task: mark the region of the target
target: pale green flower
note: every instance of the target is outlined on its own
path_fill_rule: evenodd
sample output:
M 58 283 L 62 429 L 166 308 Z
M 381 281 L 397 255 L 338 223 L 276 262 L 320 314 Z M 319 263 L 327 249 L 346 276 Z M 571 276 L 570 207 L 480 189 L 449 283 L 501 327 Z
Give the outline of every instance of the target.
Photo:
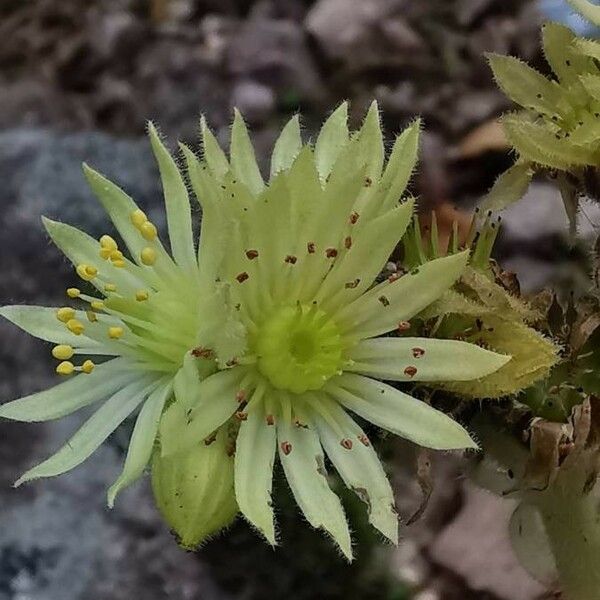
M 393 542 L 397 541 L 397 519 L 392 491 L 380 462 L 365 433 L 347 411 L 414 442 L 435 449 L 476 448 L 465 429 L 444 414 L 379 379 L 402 382 L 463 381 L 483 377 L 504 365 L 510 358 L 463 342 L 403 337 L 377 337 L 407 328 L 407 321 L 443 294 L 459 277 L 468 261 L 468 251 L 432 261 L 407 274 L 372 285 L 410 222 L 414 208 L 412 200 L 400 201 L 416 161 L 419 127 L 417 122 L 398 137 L 384 169 L 384 148 L 377 107 L 371 106 L 360 132 L 347 132 L 347 108 L 344 103 L 328 118 L 314 145 L 302 143 L 297 116 L 286 125 L 274 148 L 269 183 L 263 182 L 242 117 L 235 113 L 229 161 L 203 123 L 204 152 L 202 161 L 184 147 L 190 181 L 204 209 L 200 241 L 201 277 L 220 282 L 216 294 L 200 298 L 202 320 L 196 354 L 216 355 L 221 370 L 204 379 L 193 360 L 186 360 L 176 380 L 175 401 L 164 414 L 160 428 L 162 456 L 173 457 L 207 438 L 234 415 L 239 422 L 235 460 L 235 494 L 241 513 L 274 545 L 276 541 L 271 495 L 273 466 L 277 452 L 294 496 L 310 524 L 329 533 L 349 559 L 352 555 L 350 533 L 341 503 L 328 484 L 323 449 L 346 484 L 367 504 L 371 523 Z M 214 344 L 223 339 L 222 328 L 229 332 L 247 330 L 248 348 L 225 362 Z
M 154 128 L 150 126 L 151 144 L 161 172 L 172 252 L 172 258 L 159 241 L 155 227 L 123 191 L 87 166 L 84 170 L 89 184 L 108 213 L 132 258 L 126 259 L 113 238 L 104 235 L 99 242 L 69 225 L 44 219 L 44 224 L 51 238 L 75 266 L 78 275 L 97 290 L 93 297 L 74 287 L 67 290 L 68 297 L 88 309 L 81 310 L 65 306 L 57 309 L 33 306 L 6 306 L 0 309 L 0 314 L 34 336 L 55 344 L 52 353 L 60 362 L 56 371 L 64 376 L 80 373 L 52 388 L 0 406 L 0 417 L 22 421 L 46 421 L 59 418 L 94 403 L 106 401 L 57 453 L 23 475 L 15 485 L 33 479 L 61 474 L 79 465 L 131 414 L 140 407 L 123 471 L 109 492 L 111 506 L 117 492 L 140 476 L 150 459 L 163 409 L 172 394 L 174 376 L 180 368 L 187 350 L 194 347 L 200 320 L 198 298 L 203 293 L 192 233 L 190 205 L 186 188 L 175 163 L 161 142 Z M 214 360 L 196 360 L 205 374 L 215 371 Z M 101 364 L 95 365 L 89 358 L 75 367 L 73 357 L 101 356 Z

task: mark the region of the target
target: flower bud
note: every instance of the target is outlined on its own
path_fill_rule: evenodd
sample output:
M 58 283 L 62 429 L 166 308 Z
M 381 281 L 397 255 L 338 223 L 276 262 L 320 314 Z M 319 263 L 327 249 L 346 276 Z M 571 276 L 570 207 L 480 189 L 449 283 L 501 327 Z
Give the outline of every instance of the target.
M 152 465 L 152 486 L 156 504 L 163 517 L 172 529 L 182 547 L 188 549 L 195 549 L 209 537 L 230 524 L 238 511 L 234 490 L 234 473 L 233 458 L 226 427 L 222 427 L 214 438 L 209 438 L 182 453 L 166 457 L 161 456 L 159 451 L 155 453 Z

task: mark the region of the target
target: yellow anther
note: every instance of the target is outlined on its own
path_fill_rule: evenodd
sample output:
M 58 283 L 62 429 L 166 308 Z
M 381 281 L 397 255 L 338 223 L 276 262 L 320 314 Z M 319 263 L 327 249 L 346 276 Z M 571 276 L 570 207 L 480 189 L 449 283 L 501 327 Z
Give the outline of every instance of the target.
M 108 260 L 113 250 L 106 248 L 100 248 L 99 252 L 99 256 L 104 260 Z
M 143 264 L 149 266 L 153 265 L 156 261 L 157 257 L 156 252 L 153 248 L 149 247 L 144 247 L 141 252 L 140 258 Z
M 52 356 L 58 360 L 65 361 L 71 358 L 74 354 L 74 350 L 71 346 L 67 345 L 56 345 L 52 350 Z
M 61 375 L 71 375 L 74 371 L 75 367 L 74 367 L 73 363 L 72 363 L 68 361 L 62 361 L 56 368 L 56 372 Z
M 96 313 L 95 313 L 92 311 L 86 311 L 86 316 L 89 322 L 95 323 L 98 319 Z
M 124 257 L 123 253 L 119 250 L 118 249 L 116 250 L 112 250 L 110 254 L 110 258 L 112 261 L 117 260 L 122 260 Z
M 81 371 L 86 374 L 91 374 L 95 367 L 95 364 L 90 360 L 86 360 L 81 366 Z
M 77 288 L 68 288 L 67 291 L 67 296 L 73 299 L 80 297 L 81 291 Z
M 79 264 L 76 269 L 77 274 L 85 281 L 90 281 L 96 277 L 98 270 L 94 267 L 89 265 Z
M 125 261 L 122 259 L 119 259 L 111 261 L 113 266 L 118 268 L 122 268 L 125 267 Z
M 116 284 L 108 283 L 104 285 L 104 288 L 105 292 L 116 292 L 117 288 Z
M 67 327 L 73 334 L 78 335 L 82 334 L 84 330 L 84 326 L 79 320 L 75 319 L 70 319 L 66 324 Z
M 74 319 L 76 313 L 74 309 L 70 307 L 62 307 L 57 310 L 56 315 L 58 320 L 64 323 L 66 323 L 70 320 Z
M 105 306 L 103 302 L 99 300 L 93 300 L 90 304 L 91 308 L 96 311 L 100 311 L 104 310 Z
M 144 238 L 149 241 L 155 240 L 157 236 L 157 229 L 155 225 L 149 221 L 144 222 L 139 228 L 140 232 Z
M 146 214 L 140 209 L 136 209 L 136 210 L 132 212 L 130 216 L 131 220 L 135 227 L 139 229 L 147 220 Z
M 105 248 L 112 251 L 113 250 L 117 250 L 118 246 L 116 242 L 111 236 L 107 235 L 103 235 L 100 239 L 100 244 L 102 248 Z
M 137 291 L 135 296 L 137 301 L 141 302 L 147 300 L 149 296 L 148 292 L 144 290 L 140 290 L 138 291 Z
M 124 332 L 123 328 L 118 326 L 108 327 L 108 335 L 110 339 L 117 339 L 121 338 Z

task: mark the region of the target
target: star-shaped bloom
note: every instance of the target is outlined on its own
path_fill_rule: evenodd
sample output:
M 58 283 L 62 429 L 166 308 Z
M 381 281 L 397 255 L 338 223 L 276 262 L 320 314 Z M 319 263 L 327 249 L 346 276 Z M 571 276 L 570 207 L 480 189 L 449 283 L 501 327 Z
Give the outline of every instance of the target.
M 172 394 L 174 379 L 188 350 L 195 346 L 200 317 L 197 297 L 203 294 L 198 261 L 194 246 L 190 206 L 186 186 L 174 161 L 160 140 L 154 127 L 150 126 L 150 140 L 161 173 L 172 256 L 168 253 L 158 239 L 156 227 L 121 189 L 90 168 L 84 167 L 87 180 L 110 217 L 131 258 L 127 258 L 113 237 L 104 234 L 98 241 L 69 225 L 44 218 L 44 224 L 51 238 L 73 264 L 87 291 L 73 287 L 66 290 L 70 305 L 57 308 L 30 306 L 6 306 L 0 309 L 0 314 L 29 333 L 55 345 L 51 352 L 58 361 L 57 373 L 69 379 L 52 388 L 0 406 L 0 417 L 22 421 L 46 421 L 62 417 L 94 403 L 104 402 L 66 444 L 54 455 L 24 474 L 16 483 L 61 474 L 77 466 L 95 451 L 126 418 L 140 408 L 123 471 L 108 493 L 111 506 L 119 490 L 141 476 L 151 456 L 162 411 Z M 198 359 L 197 363 L 206 375 L 215 371 L 214 361 Z M 77 367 L 74 363 L 76 357 L 87 357 Z
M 343 480 L 367 504 L 370 522 L 392 542 L 397 542 L 397 521 L 392 490 L 372 444 L 351 413 L 425 447 L 447 450 L 477 447 L 465 429 L 449 417 L 381 380 L 401 382 L 465 381 L 483 377 L 504 365 L 510 358 L 464 342 L 406 337 L 410 319 L 446 292 L 466 267 L 468 251 L 431 261 L 412 271 L 375 282 L 413 216 L 414 200 L 402 198 L 416 161 L 420 123 L 414 123 L 397 138 L 386 165 L 378 109 L 372 105 L 359 132 L 348 133 L 347 108 L 344 103 L 327 120 L 314 145 L 302 143 L 297 116 L 286 125 L 274 147 L 268 183 L 262 179 L 242 117 L 235 113 L 229 159 L 203 123 L 203 160 L 184 147 L 190 181 L 203 209 L 200 243 L 201 278 L 219 282 L 214 294 L 200 298 L 201 313 L 212 318 L 201 323 L 196 347 L 178 374 L 174 402 L 165 412 L 160 427 L 161 455 L 173 458 L 203 440 L 210 444 L 214 431 L 232 419 L 239 421 L 235 453 L 235 495 L 242 514 L 274 545 L 276 538 L 271 497 L 273 466 L 277 453 L 296 501 L 310 524 L 329 533 L 349 559 L 352 555 L 351 538 L 342 505 L 328 483 L 324 452 Z M 213 342 L 242 329 L 247 332 L 246 348 L 224 362 Z M 197 368 L 192 356 L 215 355 L 220 369 L 206 378 Z

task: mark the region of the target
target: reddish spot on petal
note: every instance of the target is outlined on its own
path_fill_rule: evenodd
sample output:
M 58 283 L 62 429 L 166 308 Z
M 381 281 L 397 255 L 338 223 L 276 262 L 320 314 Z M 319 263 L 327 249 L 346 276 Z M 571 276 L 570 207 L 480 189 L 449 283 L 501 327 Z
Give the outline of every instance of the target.
M 407 321 L 400 321 L 397 328 L 399 332 L 404 332 L 409 330 L 411 326 L 409 322 Z
M 242 389 L 236 393 L 236 401 L 240 403 L 245 401 L 247 396 L 246 395 L 246 391 Z
M 297 260 L 297 257 L 292 255 L 287 255 L 285 258 L 285 262 L 289 264 L 296 264 Z
M 192 349 L 191 353 L 193 357 L 200 358 L 210 359 L 214 358 L 214 353 L 212 349 L 203 347 L 199 347 Z
M 387 297 L 382 295 L 378 299 L 379 302 L 385 307 L 389 306 L 390 303 Z
M 236 358 L 232 358 L 225 363 L 227 367 L 232 367 L 237 365 L 238 363 L 238 359 Z
M 329 248 L 327 249 L 326 249 L 325 253 L 328 258 L 333 258 L 337 257 L 338 253 L 337 249 L 333 248 Z
M 357 436 L 357 437 L 362 444 L 367 447 L 371 446 L 370 445 L 370 442 L 366 435 L 365 434 L 361 434 Z
M 235 414 L 235 418 L 239 420 L 240 421 L 246 421 L 248 416 L 248 413 L 243 411 L 237 411 Z
M 370 187 L 371 186 L 373 182 L 371 178 L 370 177 L 366 177 L 364 182 L 364 186 L 366 187 Z
M 356 212 L 352 212 L 350 216 L 350 223 L 355 225 L 358 220 L 360 215 Z
M 340 443 L 341 446 L 348 450 L 351 450 L 353 446 L 353 444 L 351 440 L 346 438 L 341 440 Z
M 391 283 L 392 283 L 397 280 L 401 277 L 401 274 L 399 273 L 392 273 L 388 278 L 388 282 Z
M 258 257 L 259 256 L 259 252 L 256 250 L 252 249 L 246 251 L 246 255 L 249 260 L 252 260 Z
M 352 289 L 356 288 L 359 284 L 360 282 L 360 278 L 359 280 L 358 278 L 351 282 L 347 282 L 345 285 L 345 288 L 348 289 Z
M 350 249 L 352 246 L 352 240 L 351 236 L 347 236 L 345 239 L 344 244 L 346 249 Z
M 208 446 L 214 442 L 215 442 L 217 435 L 218 434 L 214 433 L 212 435 L 206 438 L 205 438 L 204 442 L 206 446 Z
M 249 276 L 247 272 L 242 272 L 236 276 L 236 280 L 240 283 L 242 283 L 246 281 L 249 277 Z
M 292 450 L 292 445 L 289 441 L 285 441 L 280 444 L 280 446 L 282 451 L 286 456 L 290 454 Z
M 414 377 L 417 373 L 417 368 L 413 366 L 408 366 L 404 369 L 404 373 L 407 377 L 411 378 Z
M 422 348 L 416 347 L 412 349 L 412 353 L 414 358 L 420 358 L 425 354 L 425 350 Z
M 311 254 L 315 253 L 316 249 L 316 246 L 314 242 L 308 242 L 307 245 L 307 250 L 309 254 Z
M 267 425 L 271 426 L 275 424 L 275 419 L 273 415 L 271 414 L 270 414 L 266 416 L 266 421 Z

